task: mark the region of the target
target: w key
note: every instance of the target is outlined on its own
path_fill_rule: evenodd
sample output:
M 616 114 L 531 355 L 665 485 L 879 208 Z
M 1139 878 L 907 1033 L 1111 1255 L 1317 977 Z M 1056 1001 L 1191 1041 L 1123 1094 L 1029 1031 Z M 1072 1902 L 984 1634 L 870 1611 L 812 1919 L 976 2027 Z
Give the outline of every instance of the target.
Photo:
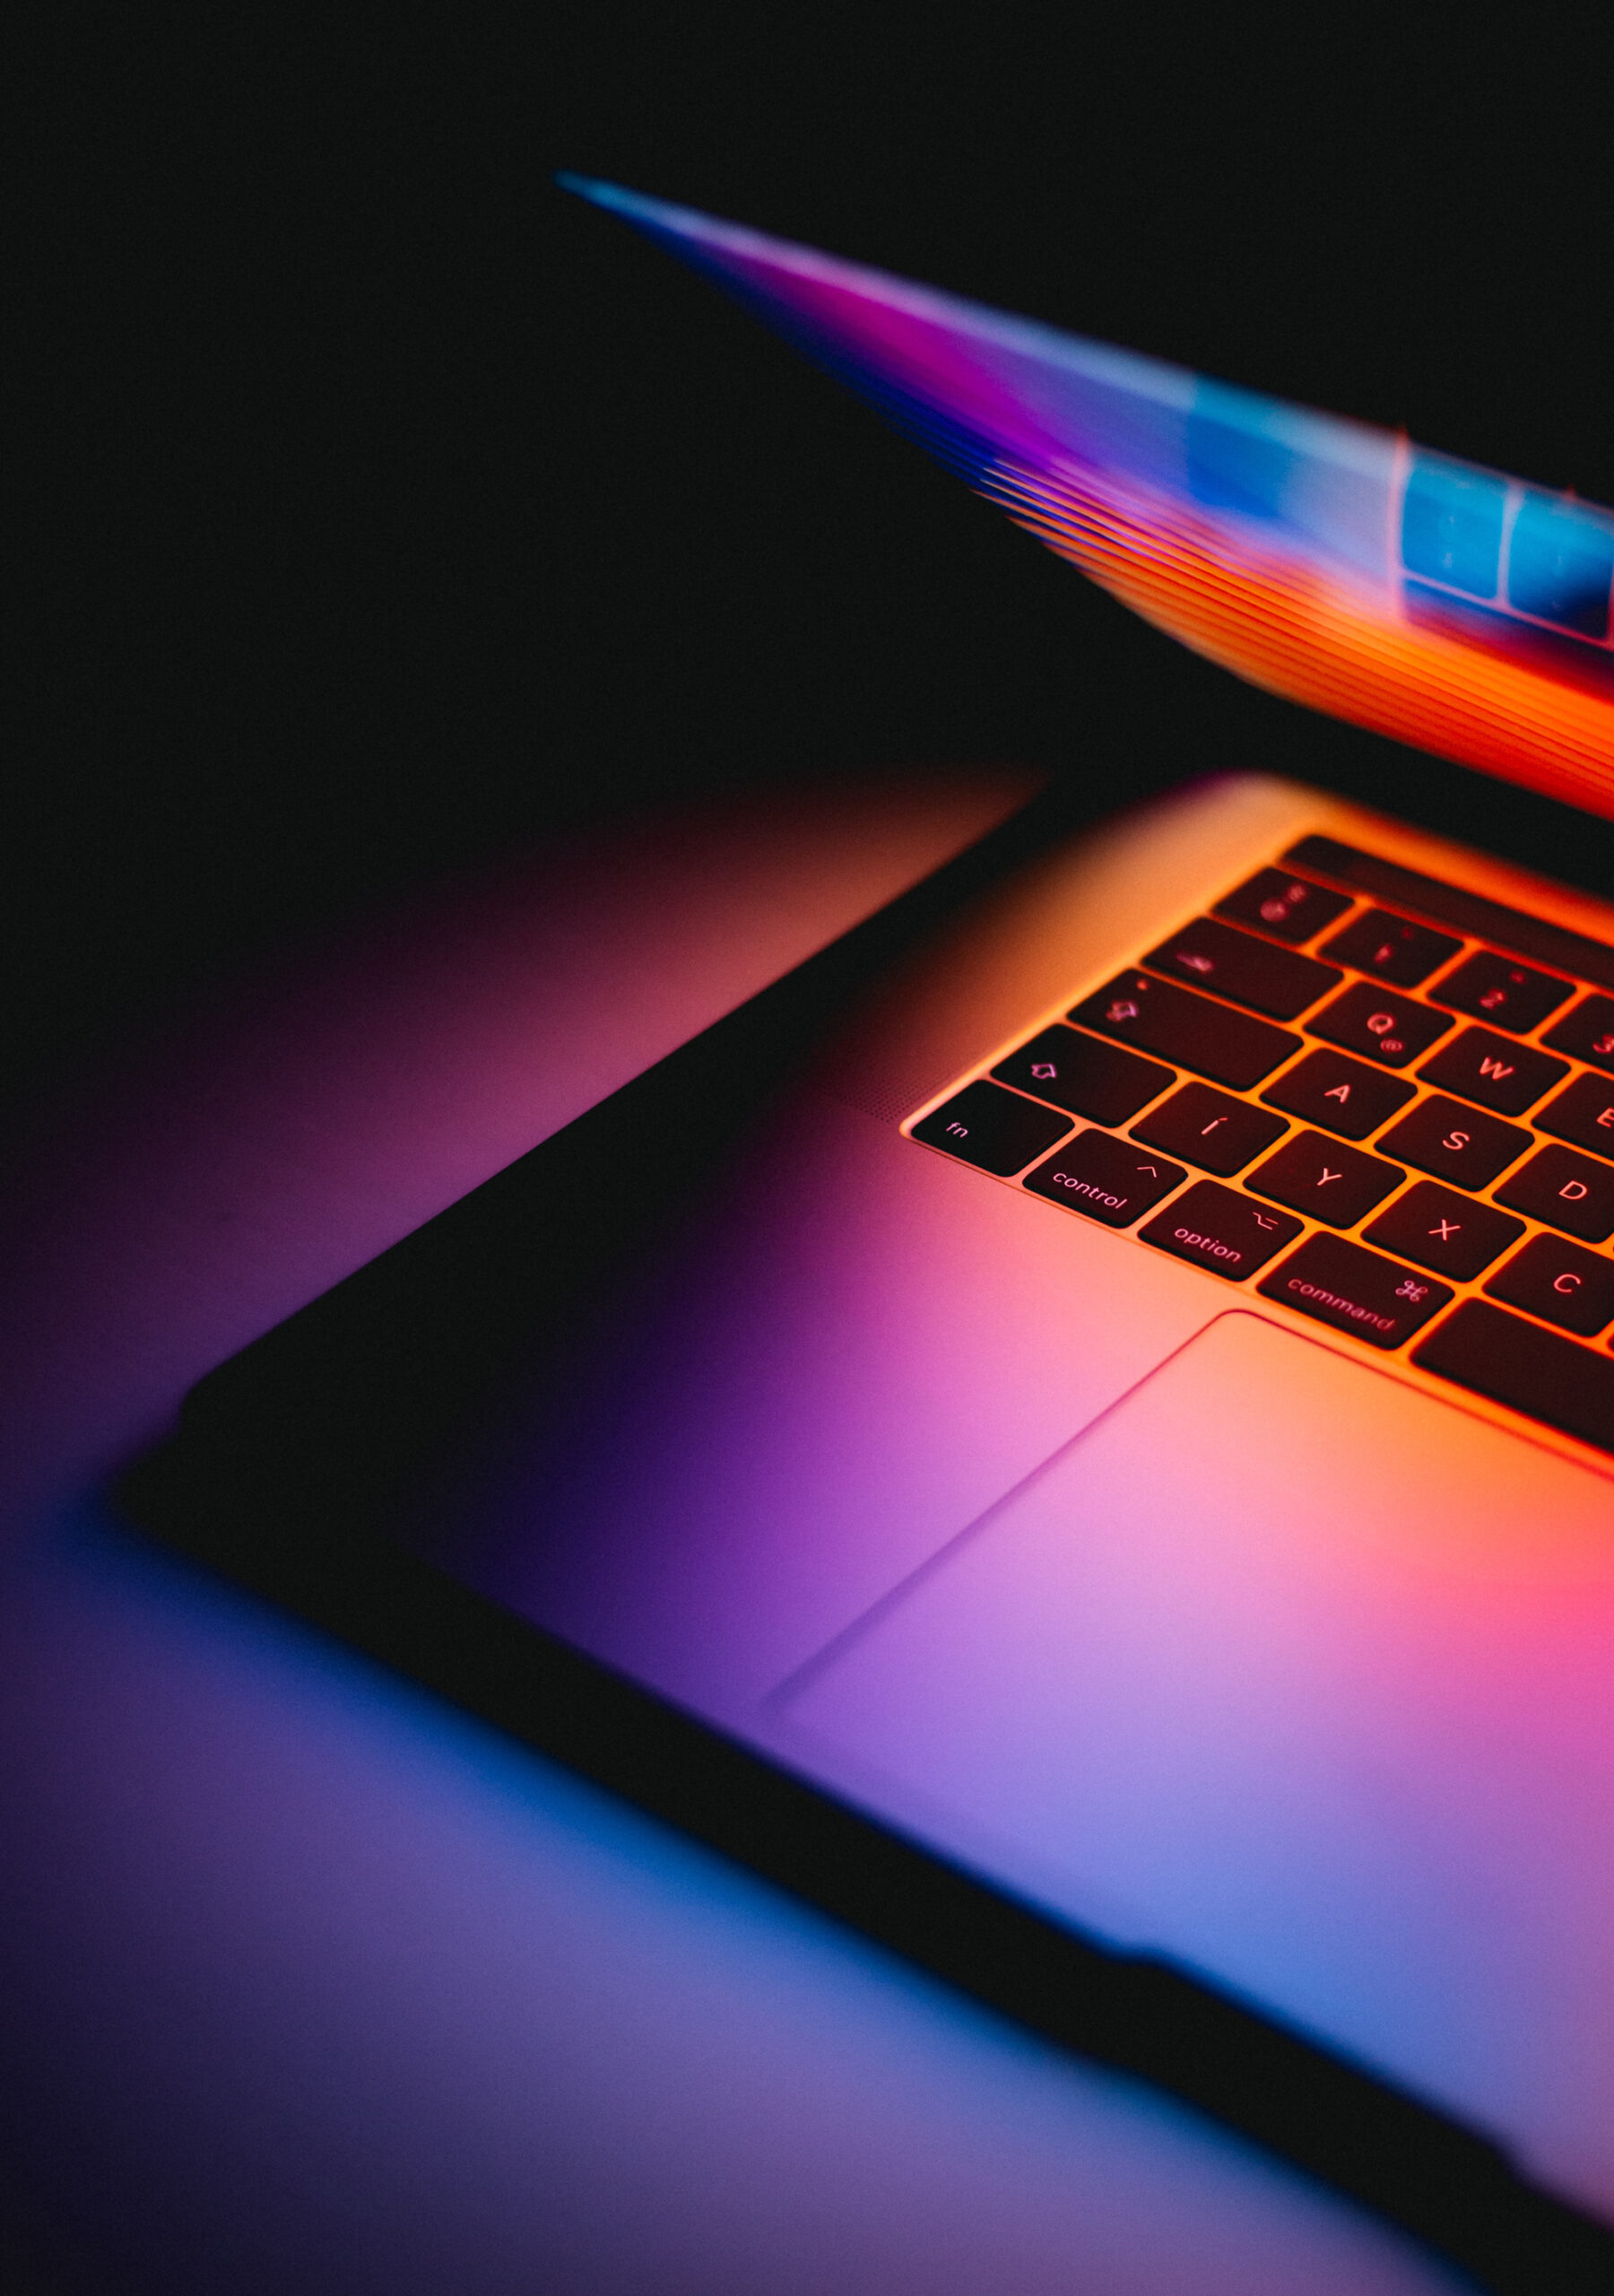
M 1484 1029 L 1470 1028 L 1427 1063 L 1419 1073 L 1427 1081 L 1506 1116 L 1521 1115 L 1567 1073 L 1567 1064 Z M 1605 1097 L 1614 1099 L 1614 1091 L 1604 1086 Z

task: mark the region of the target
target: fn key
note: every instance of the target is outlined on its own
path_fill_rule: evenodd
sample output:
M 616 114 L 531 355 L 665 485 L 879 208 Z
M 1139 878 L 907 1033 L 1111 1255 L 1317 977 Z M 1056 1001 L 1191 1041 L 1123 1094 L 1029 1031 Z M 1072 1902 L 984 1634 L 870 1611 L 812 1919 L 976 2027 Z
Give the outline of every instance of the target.
M 1017 1172 L 1048 1148 L 1072 1127 L 1068 1117 L 983 1080 L 972 1083 L 912 1128 L 912 1136 L 926 1144 L 941 1149 L 994 1175 L 1006 1177 Z

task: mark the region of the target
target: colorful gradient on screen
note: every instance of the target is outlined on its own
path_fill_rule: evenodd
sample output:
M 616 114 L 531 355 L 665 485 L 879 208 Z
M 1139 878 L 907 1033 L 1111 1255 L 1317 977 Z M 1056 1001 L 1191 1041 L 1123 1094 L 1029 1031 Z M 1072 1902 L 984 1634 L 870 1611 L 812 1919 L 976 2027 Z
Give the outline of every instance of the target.
M 565 187 L 614 212 L 711 276 L 1034 535 L 1154 624 L 1255 683 L 1341 718 L 1603 814 L 1614 814 L 1614 649 L 1609 638 L 1614 513 L 1426 449 L 1372 427 L 1309 410 L 1037 324 L 603 183 L 563 176 Z

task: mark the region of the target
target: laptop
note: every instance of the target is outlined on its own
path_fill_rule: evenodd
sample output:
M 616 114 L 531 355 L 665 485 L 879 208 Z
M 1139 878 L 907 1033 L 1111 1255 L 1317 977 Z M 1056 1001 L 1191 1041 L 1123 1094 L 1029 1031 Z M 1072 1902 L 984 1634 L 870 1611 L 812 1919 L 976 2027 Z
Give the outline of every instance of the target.
M 715 1033 L 682 1101 L 636 1088 L 583 1123 L 567 1152 L 611 1231 L 539 1347 L 515 1350 L 389 1518 L 386 1538 L 505 1621 L 625 1684 L 675 1748 L 692 1728 L 745 1758 L 725 1776 L 736 1807 L 761 1775 L 1031 1925 L 1125 1967 L 1160 1970 L 1380 2100 L 1393 2135 L 1357 2188 L 1501 2285 L 1541 2287 L 1571 2250 L 1598 2286 L 1614 2250 L 1614 903 L 1299 780 L 1246 774 L 1196 782 L 1076 829 L 1046 821 L 949 888 L 826 1008 L 784 1004 L 754 1091 L 755 1036 Z M 602 187 L 587 187 L 742 292 L 1059 548 L 1187 639 L 1280 689 L 1555 795 L 1593 804 L 1614 786 L 1613 518 L 1326 418 L 1281 409 Z M 241 1405 L 279 1385 L 262 1456 L 282 1455 L 285 1400 L 314 1387 L 291 1326 L 208 1384 L 137 1504 L 160 1518 L 187 1448 L 251 1481 Z M 1471 2146 L 1538 2206 L 1538 2265 L 1496 2263 L 1480 2188 L 1391 2193 L 1397 2111 Z M 522 1222 L 567 1220 L 551 1160 L 548 1196 L 492 1187 L 489 1253 L 505 1267 Z M 733 1118 L 691 1163 L 692 1110 L 727 1079 Z M 398 1288 L 359 1283 L 356 1330 L 400 1327 Z M 1308 2163 L 1350 2188 L 1364 2120 Z M 1438 2184 L 1437 2144 L 1408 2175 Z

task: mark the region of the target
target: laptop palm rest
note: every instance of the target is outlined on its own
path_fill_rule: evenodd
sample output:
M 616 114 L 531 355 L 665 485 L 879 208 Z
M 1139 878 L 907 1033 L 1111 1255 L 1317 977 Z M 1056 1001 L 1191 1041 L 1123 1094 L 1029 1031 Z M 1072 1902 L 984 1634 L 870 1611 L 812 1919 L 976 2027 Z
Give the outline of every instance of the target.
M 1243 1310 L 1220 1316 L 794 1678 L 785 1713 L 846 1777 L 1056 1908 L 1129 1907 L 1132 1941 L 1168 1952 L 1486 2123 L 1605 2209 L 1614 2203 L 1614 2057 L 1605 2048 L 1614 1978 L 1614 1483 Z

